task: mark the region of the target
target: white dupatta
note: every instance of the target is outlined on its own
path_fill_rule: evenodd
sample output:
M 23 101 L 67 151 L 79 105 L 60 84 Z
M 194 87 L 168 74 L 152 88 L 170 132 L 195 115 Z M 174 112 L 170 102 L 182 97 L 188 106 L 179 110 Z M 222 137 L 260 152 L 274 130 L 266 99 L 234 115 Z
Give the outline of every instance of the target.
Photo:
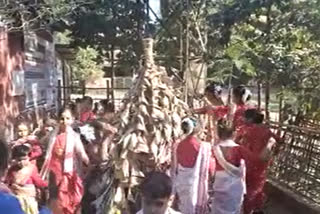
M 201 143 L 200 148 L 194 168 L 186 168 L 178 164 L 177 169 L 177 174 L 175 177 L 175 190 L 179 197 L 179 208 L 182 214 L 201 214 L 206 212 L 206 210 L 208 199 L 208 186 L 209 172 L 209 168 L 211 153 L 211 145 L 208 143 Z
M 82 147 L 83 147 L 80 137 L 70 126 L 66 126 L 66 140 L 65 155 L 63 165 L 63 169 L 64 173 L 71 173 L 73 172 L 75 163 L 74 162 L 74 154 L 75 150 L 79 150 L 81 151 L 85 150 Z M 56 136 L 57 136 L 59 131 L 59 127 L 57 127 L 53 132 L 50 138 L 46 155 L 44 163 L 40 173 L 42 178 L 45 178 L 48 174 L 49 170 L 49 166 L 52 156 L 52 151 L 56 140 Z M 78 147 L 81 146 L 81 148 L 77 149 L 76 147 Z M 82 155 L 86 157 L 86 154 Z
M 221 147 L 234 147 L 238 146 L 233 140 L 227 140 L 222 142 L 218 145 L 214 147 L 214 154 L 217 161 L 224 170 L 216 172 L 215 181 L 213 185 L 214 193 L 212 208 L 212 214 L 240 214 L 241 212 L 244 194 L 246 193 L 245 174 L 245 164 L 244 160 L 239 161 L 241 166 L 237 167 L 229 163 L 225 158 L 221 149 Z

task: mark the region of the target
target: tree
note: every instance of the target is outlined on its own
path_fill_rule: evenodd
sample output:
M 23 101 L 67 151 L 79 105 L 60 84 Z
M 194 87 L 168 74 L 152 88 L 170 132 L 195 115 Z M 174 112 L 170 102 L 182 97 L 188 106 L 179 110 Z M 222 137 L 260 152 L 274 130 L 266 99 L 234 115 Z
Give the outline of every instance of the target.
M 104 74 L 104 72 L 101 65 L 97 63 L 98 51 L 88 46 L 89 47 L 83 48 L 79 47 L 76 54 L 75 60 L 72 65 L 73 73 L 72 71 L 73 79 L 73 80 L 84 81 L 93 81 L 97 79 L 102 78 Z

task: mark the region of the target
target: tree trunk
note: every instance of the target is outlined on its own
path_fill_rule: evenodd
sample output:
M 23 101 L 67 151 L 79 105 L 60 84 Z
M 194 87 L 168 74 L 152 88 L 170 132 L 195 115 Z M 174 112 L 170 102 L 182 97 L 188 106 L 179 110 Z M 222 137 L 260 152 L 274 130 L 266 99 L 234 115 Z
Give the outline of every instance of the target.
M 266 120 L 269 121 L 270 119 L 269 105 L 270 99 L 270 72 L 267 72 L 266 86 L 265 91 L 265 104 Z

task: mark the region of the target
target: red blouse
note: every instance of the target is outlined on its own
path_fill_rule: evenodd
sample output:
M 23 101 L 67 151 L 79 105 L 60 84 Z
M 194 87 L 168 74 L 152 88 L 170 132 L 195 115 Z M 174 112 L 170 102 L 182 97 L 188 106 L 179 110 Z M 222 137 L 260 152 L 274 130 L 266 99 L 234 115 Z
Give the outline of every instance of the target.
M 259 154 L 260 155 L 263 150 L 267 145 L 270 139 L 270 138 L 274 138 L 278 143 L 280 140 L 279 136 L 275 135 L 267 126 L 260 124 L 262 125 L 256 124 L 246 124 L 238 131 L 236 139 L 237 143 L 241 143 L 244 146 L 249 150 L 255 154 Z
M 177 148 L 177 162 L 182 166 L 188 168 L 193 168 L 196 162 L 200 148 L 200 144 L 196 137 L 193 136 L 189 136 L 180 142 Z M 209 167 L 209 171 L 211 175 L 214 173 L 215 167 L 215 163 L 213 158 L 211 158 Z
M 26 138 L 21 138 L 14 142 L 14 145 L 22 145 L 26 143 L 27 142 L 29 143 L 31 147 L 31 151 L 29 155 L 31 161 L 38 159 L 43 154 L 42 149 L 40 145 L 40 143 L 36 136 L 29 136 Z
M 242 146 L 237 146 L 235 147 L 229 147 L 224 155 L 224 157 L 226 160 L 226 161 L 235 166 L 238 167 L 240 166 L 240 161 L 243 160 L 245 161 L 246 167 L 246 168 L 250 167 L 251 163 L 251 159 L 252 157 L 251 152 L 244 147 Z M 217 159 L 216 162 L 216 170 L 219 171 L 224 171 L 224 169 L 219 163 Z
M 25 184 L 32 184 L 39 188 L 43 188 L 48 186 L 48 182 L 44 181 L 39 174 L 39 173 L 36 167 L 34 166 L 33 165 L 33 170 L 29 178 L 27 179 Z M 16 184 L 15 183 L 15 179 L 14 179 L 19 170 L 17 167 L 14 166 L 10 168 L 7 175 L 7 180 L 6 178 L 8 185 Z
M 84 111 L 86 112 L 82 112 L 80 116 L 80 121 L 84 123 L 85 122 L 91 121 L 96 119 L 96 118 L 95 114 L 91 111 Z
M 226 117 L 230 110 L 229 106 L 207 106 L 199 109 L 196 109 L 195 112 L 199 114 L 205 114 L 214 115 L 217 121 Z M 233 123 L 236 128 L 238 128 L 245 124 L 244 115 L 244 113 L 247 109 L 252 108 L 248 105 L 242 104 L 241 105 L 237 105 L 235 113 L 233 119 Z

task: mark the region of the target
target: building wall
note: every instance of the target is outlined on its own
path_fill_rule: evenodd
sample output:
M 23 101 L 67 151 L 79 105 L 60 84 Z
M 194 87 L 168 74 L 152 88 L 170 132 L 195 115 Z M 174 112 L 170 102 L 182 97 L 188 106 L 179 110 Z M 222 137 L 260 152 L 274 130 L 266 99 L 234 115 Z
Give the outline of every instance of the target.
M 23 96 L 14 96 L 13 91 L 12 78 L 13 72 L 17 72 L 23 69 L 23 61 L 24 56 L 23 51 L 23 33 L 13 33 L 7 34 L 3 27 L 0 31 L 0 136 L 8 140 L 12 139 L 13 133 L 13 124 L 16 117 L 19 113 L 19 107 L 21 108 L 23 104 Z

